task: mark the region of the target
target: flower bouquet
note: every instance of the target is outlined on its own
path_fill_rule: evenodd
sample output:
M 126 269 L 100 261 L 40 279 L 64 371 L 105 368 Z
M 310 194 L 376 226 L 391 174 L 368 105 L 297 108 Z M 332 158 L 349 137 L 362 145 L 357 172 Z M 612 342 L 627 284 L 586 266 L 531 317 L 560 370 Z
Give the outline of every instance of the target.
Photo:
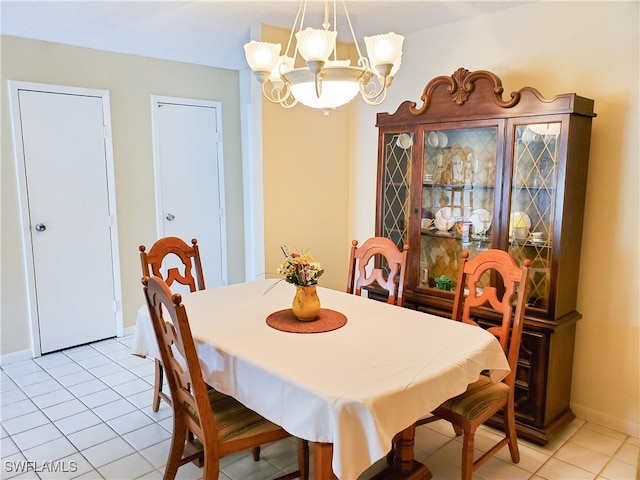
M 286 282 L 299 286 L 306 286 L 317 285 L 318 279 L 325 271 L 319 262 L 314 262 L 312 256 L 307 253 L 300 254 L 296 252 L 289 252 L 286 246 L 282 246 L 281 249 L 285 257 L 285 259 L 279 267 L 277 273 L 283 275 Z

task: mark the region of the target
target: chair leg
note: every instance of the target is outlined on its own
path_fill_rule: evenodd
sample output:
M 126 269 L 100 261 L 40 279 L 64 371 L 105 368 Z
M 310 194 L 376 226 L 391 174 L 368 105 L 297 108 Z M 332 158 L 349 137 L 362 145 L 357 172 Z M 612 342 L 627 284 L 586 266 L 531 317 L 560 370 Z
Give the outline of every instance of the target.
M 211 445 L 205 445 L 204 448 L 204 464 L 202 480 L 206 480 L 211 479 L 216 480 L 219 478 L 220 472 L 220 464 L 218 456 Z
M 174 480 L 176 476 L 178 468 L 181 465 L 187 436 L 187 429 L 185 423 L 174 420 L 173 431 L 169 455 L 163 480 Z
M 260 451 L 261 447 L 260 446 L 256 446 L 251 449 L 253 460 L 257 462 L 260 458 Z
M 462 451 L 461 474 L 461 480 L 471 480 L 473 472 L 474 443 L 474 439 L 475 431 L 465 431 L 464 433 Z
M 509 439 L 508 445 L 509 447 L 511 458 L 514 463 L 519 463 L 520 459 L 515 422 L 515 415 L 514 408 L 510 408 L 508 406 L 503 410 L 504 427 L 505 432 Z
M 153 398 L 152 409 L 155 413 L 159 410 L 160 400 L 161 400 L 160 393 L 162 391 L 163 381 L 163 366 L 159 359 L 155 359 L 155 379 L 153 393 Z
M 300 473 L 300 480 L 309 480 L 309 445 L 308 440 L 298 439 L 298 466 Z
M 459 436 L 463 434 L 463 429 L 457 425 L 456 424 L 452 424 L 452 426 L 454 430 L 456 436 Z
M 396 450 L 397 451 L 398 447 L 398 443 L 400 439 L 400 434 L 396 434 L 392 440 L 392 444 L 391 449 L 387 454 L 386 457 L 386 461 L 388 465 L 392 465 L 394 463 L 395 455 Z

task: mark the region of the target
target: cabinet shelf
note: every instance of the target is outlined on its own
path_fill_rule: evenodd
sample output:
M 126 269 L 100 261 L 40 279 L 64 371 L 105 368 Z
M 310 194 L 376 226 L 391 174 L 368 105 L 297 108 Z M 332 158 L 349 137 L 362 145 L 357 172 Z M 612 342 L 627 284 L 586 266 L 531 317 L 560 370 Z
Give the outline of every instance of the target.
M 421 235 L 449 239 L 462 240 L 463 236 L 462 235 L 452 231 L 443 231 L 435 229 L 421 229 Z M 475 242 L 490 243 L 490 235 L 487 235 L 487 237 L 480 237 L 476 234 L 472 234 L 469 238 L 469 240 L 464 242 L 470 244 Z
M 528 240 L 521 240 L 510 238 L 509 240 L 509 244 L 512 245 L 522 246 L 540 249 L 548 249 L 553 246 L 548 242 L 541 243 L 535 242 Z
M 423 182 L 423 187 L 431 188 L 436 189 L 436 188 L 441 189 L 455 191 L 465 191 L 490 189 L 495 189 L 495 185 L 467 185 L 459 184 L 461 185 L 453 184 L 435 183 L 427 182 Z
M 528 190 L 529 191 L 555 191 L 556 189 L 555 187 L 537 186 L 519 185 L 521 186 L 517 186 L 513 187 L 517 190 L 522 191 Z

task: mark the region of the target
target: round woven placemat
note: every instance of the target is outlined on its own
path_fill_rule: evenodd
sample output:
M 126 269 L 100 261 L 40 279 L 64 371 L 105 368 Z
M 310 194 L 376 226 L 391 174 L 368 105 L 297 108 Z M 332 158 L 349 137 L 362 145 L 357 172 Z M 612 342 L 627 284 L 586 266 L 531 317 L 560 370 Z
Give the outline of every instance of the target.
M 299 321 L 294 315 L 291 308 L 271 313 L 266 319 L 266 323 L 271 327 L 278 330 L 291 333 L 320 333 L 335 330 L 344 326 L 347 322 L 346 316 L 339 312 L 328 309 L 321 309 L 315 320 L 311 321 Z

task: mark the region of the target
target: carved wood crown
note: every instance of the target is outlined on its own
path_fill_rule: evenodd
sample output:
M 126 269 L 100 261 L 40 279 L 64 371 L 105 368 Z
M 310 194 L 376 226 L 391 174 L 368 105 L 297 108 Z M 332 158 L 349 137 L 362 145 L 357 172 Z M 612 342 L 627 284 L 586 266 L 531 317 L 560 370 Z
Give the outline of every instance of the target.
M 435 78 L 427 84 L 420 99 L 424 102 L 421 108 L 416 109 L 416 102 L 411 102 L 409 106 L 410 113 L 414 115 L 421 115 L 428 109 L 432 99 L 433 94 L 437 87 L 443 84 L 447 87 L 447 91 L 450 95 L 453 102 L 458 105 L 463 105 L 469 98 L 475 87 L 475 81 L 482 79 L 487 80 L 493 84 L 493 102 L 500 107 L 507 108 L 513 107 L 520 99 L 520 92 L 512 92 L 510 100 L 503 100 L 502 95 L 504 90 L 500 78 L 491 72 L 483 70 L 471 72 L 464 68 L 459 68 L 450 76 L 440 76 Z

